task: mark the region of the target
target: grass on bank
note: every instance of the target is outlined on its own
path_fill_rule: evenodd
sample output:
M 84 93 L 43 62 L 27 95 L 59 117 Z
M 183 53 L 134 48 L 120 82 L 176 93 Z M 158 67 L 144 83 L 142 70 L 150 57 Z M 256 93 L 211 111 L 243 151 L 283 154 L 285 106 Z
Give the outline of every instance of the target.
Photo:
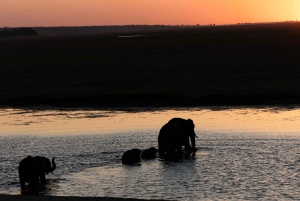
M 46 105 L 62 107 L 151 106 L 186 106 L 221 105 L 300 104 L 299 88 L 300 64 L 299 50 L 300 46 L 300 23 L 293 24 L 255 25 L 192 28 L 188 29 L 141 32 L 135 34 L 148 35 L 143 37 L 119 38 L 117 34 L 99 34 L 67 36 L 41 36 L 0 39 L 0 82 L 2 86 L 0 90 L 0 105 L 13 106 L 23 106 Z

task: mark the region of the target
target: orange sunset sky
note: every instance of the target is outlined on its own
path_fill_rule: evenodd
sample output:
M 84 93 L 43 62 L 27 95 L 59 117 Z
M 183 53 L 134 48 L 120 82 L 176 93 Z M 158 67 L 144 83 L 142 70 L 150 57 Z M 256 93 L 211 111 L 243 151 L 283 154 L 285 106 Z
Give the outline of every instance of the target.
M 0 0 L 0 27 L 45 26 L 80 26 L 103 25 L 152 24 L 164 24 L 169 25 L 184 24 L 188 24 L 192 25 L 197 24 L 231 24 L 249 22 L 269 22 L 293 20 L 300 20 L 300 0 Z

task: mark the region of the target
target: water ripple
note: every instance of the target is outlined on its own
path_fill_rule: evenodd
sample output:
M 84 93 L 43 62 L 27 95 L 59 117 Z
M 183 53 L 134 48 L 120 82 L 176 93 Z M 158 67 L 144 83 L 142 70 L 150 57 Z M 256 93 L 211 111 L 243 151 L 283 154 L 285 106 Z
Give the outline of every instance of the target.
M 150 160 L 143 160 L 136 166 L 122 165 L 120 160 L 123 152 L 129 149 L 136 148 L 145 149 L 152 146 L 157 147 L 157 131 L 151 130 L 142 133 L 136 132 L 116 133 L 105 135 L 50 136 L 0 136 L 1 151 L 0 156 L 0 194 L 19 194 L 20 188 L 17 171 L 19 161 L 28 155 L 43 155 L 49 157 L 56 157 L 57 168 L 53 174 L 46 175 L 48 182 L 42 195 L 121 197 L 128 198 L 159 199 L 194 200 L 288 200 L 299 199 L 300 195 L 299 188 L 300 168 L 299 163 L 300 145 L 300 137 L 293 135 L 273 135 L 262 133 L 249 133 L 227 134 L 208 132 L 202 132 L 197 140 L 198 150 L 195 155 L 184 155 L 182 159 L 177 161 L 168 161 L 157 158 Z

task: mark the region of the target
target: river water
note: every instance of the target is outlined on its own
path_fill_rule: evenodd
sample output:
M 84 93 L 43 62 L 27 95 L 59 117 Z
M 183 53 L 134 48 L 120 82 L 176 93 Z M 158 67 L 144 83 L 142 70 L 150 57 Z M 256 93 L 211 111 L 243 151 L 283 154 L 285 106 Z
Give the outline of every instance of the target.
M 300 200 L 300 108 L 265 107 L 257 108 L 243 107 L 239 108 L 225 107 L 213 108 L 174 108 L 164 109 L 132 108 L 128 110 L 57 110 L 49 109 L 45 110 L 35 109 L 0 109 L 0 194 L 20 194 L 20 187 L 17 170 L 19 162 L 28 155 L 41 155 L 49 158 L 56 157 L 57 168 L 53 174 L 46 175 L 47 181 L 46 189 L 40 194 L 55 196 L 83 196 L 183 200 Z M 173 117 L 191 118 L 195 124 L 195 131 L 199 138 L 196 139 L 197 153 L 186 155 L 178 161 L 165 161 L 158 157 L 152 160 L 143 160 L 135 165 L 122 165 L 120 158 L 125 150 L 134 148 L 145 149 L 152 146 L 157 147 L 157 138 L 160 128 Z

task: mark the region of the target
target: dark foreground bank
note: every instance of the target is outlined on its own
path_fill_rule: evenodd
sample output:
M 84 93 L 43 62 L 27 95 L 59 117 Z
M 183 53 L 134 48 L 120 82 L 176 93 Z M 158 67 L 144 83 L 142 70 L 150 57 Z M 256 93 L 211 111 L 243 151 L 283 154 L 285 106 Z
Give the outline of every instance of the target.
M 10 107 L 23 107 L 41 105 L 60 107 L 122 107 L 197 106 L 220 105 L 245 105 L 300 104 L 300 70 L 299 66 L 300 62 L 299 52 L 300 46 L 300 23 L 288 23 L 284 24 L 272 24 L 205 27 L 157 31 L 141 31 L 133 33 L 76 35 L 19 37 L 0 39 L 0 95 L 0 105 Z M 131 35 L 135 37 L 118 37 Z
M 95 197 L 74 197 L 56 196 L 31 196 L 13 195 L 0 195 L 0 200 L 3 201 L 146 201 L 148 200 L 138 199 L 119 198 Z M 155 200 L 158 201 L 160 200 Z

